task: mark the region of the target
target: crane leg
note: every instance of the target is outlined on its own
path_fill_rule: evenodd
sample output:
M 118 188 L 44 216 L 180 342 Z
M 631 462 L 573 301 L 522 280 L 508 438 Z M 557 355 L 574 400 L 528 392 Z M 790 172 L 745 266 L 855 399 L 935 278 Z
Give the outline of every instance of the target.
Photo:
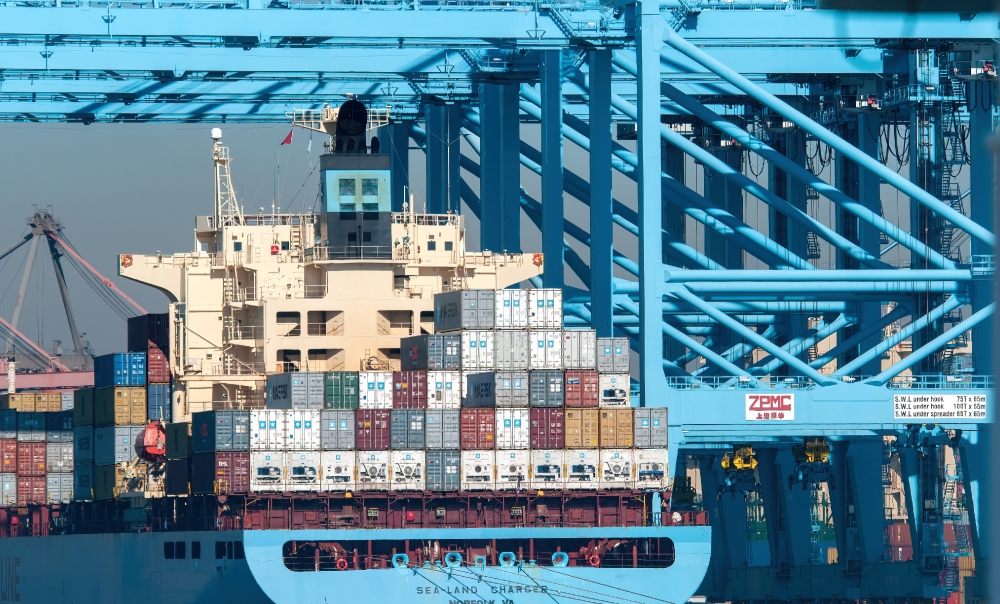
M 52 260 L 55 273 L 67 318 L 74 346 L 75 352 L 78 355 L 83 354 L 84 350 L 82 338 L 77 328 L 74 314 L 67 286 L 63 269 L 60 260 L 61 255 L 54 240 L 50 238 L 47 238 L 50 253 Z
M 39 237 L 36 235 L 32 237 L 31 245 L 23 273 L 18 296 L 11 322 L 11 325 L 15 328 L 17 327 L 32 269 L 34 260 L 37 250 Z M 8 341 L 7 353 L 11 352 L 13 345 L 13 341 Z

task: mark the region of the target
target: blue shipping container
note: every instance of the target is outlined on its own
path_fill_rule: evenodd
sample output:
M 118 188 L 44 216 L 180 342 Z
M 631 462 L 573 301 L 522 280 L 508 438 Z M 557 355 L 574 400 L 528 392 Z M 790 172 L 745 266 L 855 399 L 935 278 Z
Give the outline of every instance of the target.
M 171 384 L 149 384 L 147 388 L 147 417 L 151 420 L 162 420 L 166 422 L 172 422 L 172 406 L 171 401 L 172 391 Z
M 94 388 L 103 388 L 117 386 L 146 386 L 146 353 L 136 353 L 115 353 L 94 357 Z

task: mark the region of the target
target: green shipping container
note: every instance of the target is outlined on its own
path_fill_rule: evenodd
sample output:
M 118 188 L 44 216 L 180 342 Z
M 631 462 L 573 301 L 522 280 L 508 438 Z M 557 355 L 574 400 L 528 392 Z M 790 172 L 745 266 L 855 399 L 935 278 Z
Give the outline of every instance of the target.
M 325 400 L 324 409 L 359 409 L 359 374 L 355 372 L 338 371 L 325 374 Z
M 74 391 L 74 397 L 73 418 L 74 426 L 94 425 L 94 388 L 82 388 Z
M 180 423 L 170 423 L 166 425 L 166 455 L 167 459 L 186 459 L 191 457 L 191 433 L 192 427 L 191 423 L 184 422 Z

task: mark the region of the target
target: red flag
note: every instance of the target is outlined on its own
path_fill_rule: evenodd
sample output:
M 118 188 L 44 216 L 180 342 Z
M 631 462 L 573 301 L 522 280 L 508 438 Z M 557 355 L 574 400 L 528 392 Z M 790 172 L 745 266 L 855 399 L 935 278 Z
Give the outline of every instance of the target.
M 291 144 L 292 142 L 293 130 L 289 132 L 289 133 L 282 142 L 279 146 L 282 145 Z

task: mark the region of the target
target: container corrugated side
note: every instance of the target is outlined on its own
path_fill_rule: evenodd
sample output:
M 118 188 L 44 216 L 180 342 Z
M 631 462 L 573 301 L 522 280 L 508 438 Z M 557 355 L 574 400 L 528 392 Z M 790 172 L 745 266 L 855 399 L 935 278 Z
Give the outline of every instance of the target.
M 78 501 L 86 501 L 93 500 L 94 496 L 94 467 L 92 463 L 84 463 L 78 462 L 74 464 L 74 499 Z
M 560 408 L 531 408 L 530 413 L 530 448 L 535 449 L 562 449 L 565 445 L 564 409 Z
M 280 451 L 285 449 L 285 437 L 287 414 L 286 410 L 266 409 L 259 409 L 250 411 L 250 451 Z
M 46 503 L 46 480 L 44 476 L 35 476 L 29 477 L 23 476 L 19 476 L 17 480 L 17 506 L 23 506 L 41 504 Z
M 628 374 L 630 370 L 629 366 L 630 356 L 630 348 L 628 338 L 597 338 L 596 344 L 597 356 L 597 369 L 602 373 L 609 373 Z
M 192 452 L 197 453 L 215 451 L 249 451 L 250 412 L 241 410 L 219 410 L 194 413 L 192 417 Z
M 357 452 L 353 450 L 346 450 L 342 451 L 321 451 L 321 490 L 325 492 L 337 492 L 352 491 L 356 488 Z
M 98 427 L 117 425 L 137 425 L 147 423 L 147 389 L 143 387 L 134 387 L 116 386 L 114 387 L 96 389 L 94 393 L 94 425 Z
M 599 409 L 575 408 L 566 408 L 565 413 L 566 448 L 597 448 L 600 442 Z
M 495 373 L 496 397 L 495 406 L 500 407 L 528 407 L 530 399 L 529 393 L 530 389 L 529 371 L 499 371 Z
M 461 409 L 462 397 L 462 374 L 458 371 L 429 371 L 427 379 L 428 383 L 427 404 L 427 409 Z
M 530 366 L 531 370 L 562 369 L 562 332 L 555 330 L 533 330 L 529 332 L 530 356 Z
M 326 396 L 325 374 L 318 372 L 291 372 L 268 375 L 266 380 L 267 394 L 267 407 L 271 409 L 320 409 L 324 407 Z
M 359 408 L 359 372 L 337 371 L 325 374 L 325 396 L 324 409 L 348 409 L 353 410 Z
M 392 372 L 359 372 L 359 409 L 392 409 Z
M 0 410 L 0 438 L 5 439 L 17 439 L 17 420 L 18 412 L 14 410 Z
M 74 438 L 73 442 L 74 450 L 74 461 L 77 463 L 84 462 L 93 464 L 94 458 L 94 428 L 91 426 L 76 426 L 74 429 Z
M 475 490 L 479 491 L 484 490 L 489 491 L 495 489 L 495 477 L 496 453 L 492 450 L 461 450 L 461 490 Z
M 467 408 L 460 411 L 460 445 L 463 450 L 486 449 L 493 449 L 495 445 L 496 421 L 494 408 Z
M 429 450 L 435 449 L 456 450 L 460 448 L 460 410 L 430 410 L 425 411 L 425 448 Z
M 562 354 L 563 358 L 563 367 L 567 369 L 580 369 L 591 370 L 596 369 L 596 330 L 565 330 L 563 334 Z
M 520 289 L 501 289 L 494 292 L 494 313 L 495 317 L 494 324 L 497 329 L 524 329 L 528 327 L 528 291 Z
M 495 418 L 496 429 L 495 436 L 498 449 L 528 449 L 530 445 L 530 416 L 529 409 L 517 408 L 497 408 Z
M 539 288 L 529 290 L 529 311 L 528 320 L 530 328 L 561 329 L 563 324 L 562 290 L 553 288 Z
M 2 473 L 0 476 L 0 507 L 11 507 L 17 505 L 17 476 L 13 473 Z
M 393 409 L 425 409 L 427 405 L 427 371 L 420 370 L 393 372 Z
M 515 331 L 511 330 L 496 330 L 494 334 L 494 359 L 496 370 L 528 370 L 530 362 L 529 333 L 524 330 Z
M 45 434 L 45 414 L 33 412 L 17 412 L 17 440 L 20 442 L 44 442 Z
M 558 370 L 530 371 L 530 382 L 529 403 L 531 407 L 564 407 L 564 385 L 565 377 L 563 372 Z
M 17 442 L 15 439 L 2 439 L 0 442 L 0 473 L 8 474 L 11 473 L 16 474 L 18 470 L 17 453 L 18 453 Z
M 129 462 L 136 456 L 135 445 L 138 438 L 145 428 L 141 426 L 109 426 L 94 429 L 94 466 L 103 466 Z
M 73 422 L 72 411 L 51 412 L 45 414 L 46 420 L 46 442 L 71 442 L 73 439 Z
M 587 370 L 565 370 L 565 407 L 570 408 L 591 408 L 599 406 L 599 375 L 597 371 Z
M 492 372 L 463 372 L 462 376 L 463 384 L 463 391 L 462 408 L 472 408 L 491 407 L 495 406 L 495 397 L 496 391 L 495 374 Z
M 321 445 L 320 420 L 320 411 L 312 410 L 285 410 L 286 418 L 284 424 L 284 450 L 293 451 L 318 451 Z
M 461 457 L 459 451 L 442 450 L 426 451 L 426 488 L 430 491 L 443 492 L 458 491 L 461 483 L 460 473 L 461 465 Z
M 461 337 L 457 334 L 425 334 L 401 339 L 400 363 L 402 371 L 419 370 L 441 371 L 461 369 Z
M 221 452 L 210 452 L 194 453 L 192 457 L 192 473 L 191 486 L 193 494 L 244 494 L 249 492 L 250 465 L 248 452 L 238 452 L 225 451 Z
M 168 423 L 165 428 L 166 436 L 166 455 L 167 459 L 186 459 L 191 457 L 191 433 L 192 427 L 191 423 L 186 422 Z
M 44 476 L 46 469 L 46 443 L 24 442 L 17 442 L 17 473 L 19 477 L 27 477 Z
M 495 323 L 494 310 L 494 290 L 460 290 L 435 294 L 434 303 L 435 332 L 440 333 L 465 329 L 474 329 L 478 328 L 491 329 Z
M 74 392 L 73 414 L 74 420 L 74 425 L 92 425 L 94 422 L 94 388 L 80 388 Z
M 166 350 L 151 346 L 146 353 L 147 376 L 146 381 L 147 384 L 160 383 L 169 383 L 171 380 L 171 371 L 168 357 Z
M 73 500 L 74 478 L 71 470 L 70 472 L 52 473 L 46 475 L 46 499 L 48 503 L 69 503 Z
M 496 364 L 495 355 L 495 343 L 494 332 L 489 330 L 465 330 L 461 332 L 462 371 L 489 371 L 495 369 Z
M 146 355 L 142 352 L 128 352 L 126 353 L 113 353 L 94 357 L 94 386 L 98 389 L 116 386 L 146 386 Z
M 356 446 L 359 450 L 380 451 L 390 449 L 391 438 L 390 429 L 390 416 L 391 410 L 385 409 L 360 409 L 355 412 L 355 431 Z
M 630 448 L 634 445 L 633 434 L 633 409 L 599 409 L 600 419 L 600 448 Z
M 46 473 L 72 473 L 74 464 L 74 444 L 71 442 L 62 442 L 58 443 L 46 443 Z
M 668 444 L 668 421 L 666 408 L 635 408 L 633 424 L 635 447 L 645 449 L 666 448 Z
M 351 410 L 338 409 L 320 411 L 320 423 L 321 434 L 320 446 L 323 451 L 338 451 L 353 450 L 355 446 L 355 412 Z
M 149 313 L 129 318 L 127 324 L 127 340 L 128 350 L 132 352 L 146 352 L 150 346 L 155 346 L 165 351 L 169 349 L 169 333 L 170 325 L 168 313 Z
M 165 492 L 169 496 L 182 496 L 190 494 L 190 478 L 191 460 L 186 458 L 180 459 L 168 459 L 166 463 Z
M 395 449 L 423 449 L 425 445 L 424 411 L 419 409 L 393 409 L 390 415 L 391 443 L 390 448 Z
M 147 386 L 147 417 L 151 420 L 159 420 L 162 422 L 168 422 L 172 421 L 172 391 L 171 384 L 167 383 L 152 383 Z

